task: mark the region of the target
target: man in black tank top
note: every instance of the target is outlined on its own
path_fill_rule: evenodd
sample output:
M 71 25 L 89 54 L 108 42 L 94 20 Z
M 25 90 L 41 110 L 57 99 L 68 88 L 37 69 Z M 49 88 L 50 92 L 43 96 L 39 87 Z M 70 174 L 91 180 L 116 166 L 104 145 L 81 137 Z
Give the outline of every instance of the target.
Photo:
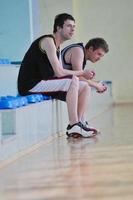
M 63 13 L 56 16 L 54 21 L 53 34 L 49 35 L 44 35 L 40 37 L 33 42 L 23 58 L 18 77 L 18 90 L 20 95 L 25 95 L 35 93 L 47 94 L 59 99 L 61 94 L 66 95 L 66 100 L 68 111 L 69 119 L 69 123 L 66 134 L 69 136 L 79 136 L 88 138 L 92 137 L 96 134 L 96 130 L 90 128 L 86 128 L 81 122 L 81 120 L 86 110 L 87 110 L 88 100 L 90 89 L 87 83 L 83 81 L 79 81 L 79 76 L 89 79 L 89 70 L 76 70 L 74 71 L 63 68 L 60 58 L 60 45 L 65 41 L 71 39 L 74 33 L 75 27 L 75 21 L 71 14 Z
M 90 40 L 89 40 L 85 46 L 85 48 L 83 44 L 84 43 L 76 43 L 65 47 L 61 52 L 61 54 L 62 64 L 65 69 L 74 70 L 80 70 L 85 68 L 86 62 L 88 60 L 94 63 L 101 59 L 109 50 L 107 42 L 102 38 L 94 38 Z M 92 80 L 95 74 L 95 72 L 91 70 L 90 71 L 90 79 L 86 80 L 86 81 L 90 86 L 95 88 L 98 91 L 96 92 L 103 93 L 107 89 L 105 85 L 103 83 L 96 81 Z

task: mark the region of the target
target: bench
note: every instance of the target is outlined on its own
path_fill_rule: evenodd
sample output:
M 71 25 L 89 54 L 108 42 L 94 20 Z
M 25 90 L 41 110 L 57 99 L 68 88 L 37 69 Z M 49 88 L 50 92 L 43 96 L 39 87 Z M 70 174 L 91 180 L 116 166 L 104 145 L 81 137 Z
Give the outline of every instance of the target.
M 68 117 L 66 103 L 53 99 L 50 97 L 42 95 L 28 95 L 25 97 L 17 96 L 16 81 L 19 67 L 15 65 L 5 65 L 4 67 L 0 67 L 0 78 L 1 82 L 3 82 L 0 86 L 0 132 L 0 159 L 1 161 L 11 157 L 19 152 L 21 152 L 37 144 L 42 141 L 46 141 L 48 138 L 52 139 L 65 133 L 66 127 L 68 123 Z M 111 88 L 112 84 L 111 81 L 104 81 L 108 86 L 108 91 L 102 94 L 98 94 L 95 90 L 92 90 L 92 96 L 90 104 L 91 104 L 87 112 L 88 121 L 90 120 L 98 114 L 107 108 L 112 104 L 112 97 Z M 10 77 L 10 80 L 6 80 L 5 77 Z

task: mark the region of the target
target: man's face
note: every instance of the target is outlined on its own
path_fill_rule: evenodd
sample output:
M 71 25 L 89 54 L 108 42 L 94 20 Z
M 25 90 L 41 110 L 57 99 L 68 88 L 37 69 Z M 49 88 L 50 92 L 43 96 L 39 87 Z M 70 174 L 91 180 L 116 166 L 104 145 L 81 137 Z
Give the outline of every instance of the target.
M 71 20 L 66 20 L 63 25 L 63 28 L 60 28 L 60 33 L 63 39 L 66 40 L 71 39 L 75 31 L 75 22 Z
M 99 48 L 95 50 L 93 50 L 93 47 L 91 47 L 87 50 L 88 58 L 89 60 L 94 63 L 101 59 L 105 54 L 105 51 L 101 48 Z

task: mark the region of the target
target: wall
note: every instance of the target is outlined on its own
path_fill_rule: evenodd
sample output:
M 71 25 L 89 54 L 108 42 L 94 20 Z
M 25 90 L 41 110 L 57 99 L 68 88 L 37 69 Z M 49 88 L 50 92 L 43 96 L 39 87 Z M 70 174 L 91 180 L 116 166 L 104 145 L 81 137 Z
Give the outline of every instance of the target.
M 7 58 L 11 60 L 21 60 L 25 51 L 29 45 L 30 41 L 30 27 L 29 8 L 29 1 L 27 0 L 11 0 L 13 1 L 5 0 L 0 0 L 0 8 L 1 6 L 0 13 L 0 58 Z
M 133 102 L 133 91 L 132 87 L 133 83 L 133 78 L 132 74 L 133 74 L 132 60 L 133 44 L 132 40 L 133 32 L 133 14 L 132 10 L 133 6 L 133 1 L 131 0 L 82 0 L 84 1 L 77 0 L 73 0 L 74 10 L 74 16 L 76 17 L 77 25 L 77 41 L 82 41 L 86 43 L 90 38 L 97 37 L 102 37 L 106 39 L 109 44 L 110 48 L 110 52 L 106 55 L 104 59 L 99 62 L 98 61 L 95 65 L 89 62 L 89 66 L 95 68 L 97 73 L 97 79 L 108 79 L 113 81 L 113 93 L 114 101 L 119 103 L 120 102 Z
M 44 34 L 53 33 L 53 27 L 54 19 L 57 14 L 64 13 L 68 13 L 73 15 L 73 1 L 71 0 L 56 0 L 58 1 L 52 0 L 39 0 L 40 10 L 40 20 L 41 30 L 40 34 Z M 61 46 L 63 47 L 75 41 L 75 38 L 74 37 L 71 41 L 67 41 Z

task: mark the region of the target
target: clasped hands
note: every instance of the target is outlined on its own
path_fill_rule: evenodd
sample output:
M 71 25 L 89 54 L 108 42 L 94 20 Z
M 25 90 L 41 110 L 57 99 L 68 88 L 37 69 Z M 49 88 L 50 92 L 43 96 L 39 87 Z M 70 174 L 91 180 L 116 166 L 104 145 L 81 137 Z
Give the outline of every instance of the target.
M 85 69 L 84 72 L 83 76 L 85 77 L 83 78 L 89 79 L 93 79 L 95 75 L 95 72 L 92 70 Z

